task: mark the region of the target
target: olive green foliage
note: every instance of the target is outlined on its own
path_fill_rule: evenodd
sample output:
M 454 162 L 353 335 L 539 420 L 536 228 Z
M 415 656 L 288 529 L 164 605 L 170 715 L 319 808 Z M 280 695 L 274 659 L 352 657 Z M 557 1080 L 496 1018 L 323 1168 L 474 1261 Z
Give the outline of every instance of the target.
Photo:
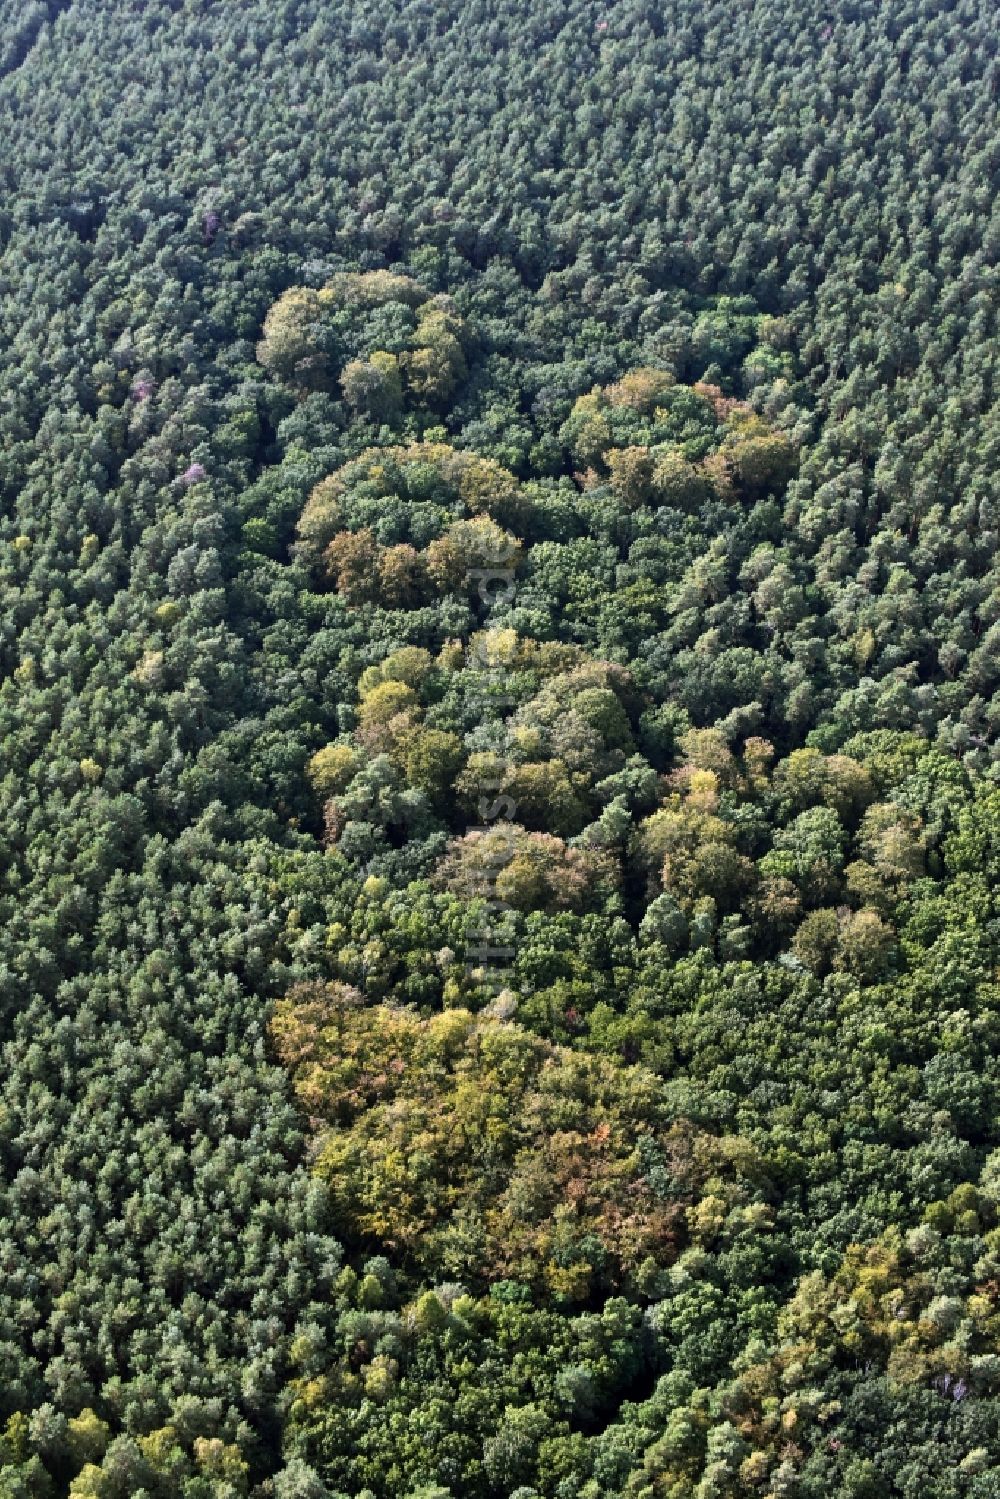
M 712 1180 L 711 1211 L 724 1217 L 754 1196 L 754 1161 L 738 1139 L 711 1140 L 674 1119 L 654 1073 L 544 1041 L 509 1019 L 452 1008 L 424 1019 L 412 1008 L 364 1007 L 358 991 L 333 985 L 303 987 L 278 1006 L 271 1027 L 280 1055 L 292 1069 L 297 1097 L 307 1114 L 331 1125 L 321 1137 L 317 1171 L 330 1187 L 342 1236 L 364 1247 L 393 1249 L 413 1272 L 432 1273 L 445 1269 L 478 1287 L 511 1279 L 565 1304 L 591 1299 L 597 1289 L 639 1282 L 649 1261 L 667 1269 L 687 1239 L 687 1218 L 699 1222 L 698 1187 Z M 672 1186 L 662 1191 L 647 1174 L 650 1159 L 660 1160 Z M 743 1179 L 727 1180 L 727 1162 L 741 1162 Z
M 1000 874 L 995 12 L 981 0 L 723 6 L 395 0 L 0 2 L 0 1497 L 14 1499 L 786 1499 L 991 1499 L 1000 1480 L 998 1189 Z
M 288 381 L 300 394 L 339 386 L 353 414 L 376 421 L 392 421 L 401 417 L 404 389 L 420 403 L 433 407 L 447 400 L 466 371 L 463 347 L 468 331 L 449 297 L 434 297 L 410 277 L 383 271 L 336 274 L 323 288 L 290 287 L 267 312 L 256 357 L 269 372 Z M 391 348 L 377 347 L 379 338 Z

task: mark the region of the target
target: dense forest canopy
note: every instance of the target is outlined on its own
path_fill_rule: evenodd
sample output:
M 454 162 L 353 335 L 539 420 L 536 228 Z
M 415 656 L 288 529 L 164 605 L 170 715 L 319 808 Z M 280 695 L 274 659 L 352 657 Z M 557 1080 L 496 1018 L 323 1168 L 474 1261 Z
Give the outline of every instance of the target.
M 0 1499 L 990 1499 L 1000 1482 L 1000 436 L 996 383 L 1000 154 L 995 8 L 987 3 L 507 1 L 0 1 Z

